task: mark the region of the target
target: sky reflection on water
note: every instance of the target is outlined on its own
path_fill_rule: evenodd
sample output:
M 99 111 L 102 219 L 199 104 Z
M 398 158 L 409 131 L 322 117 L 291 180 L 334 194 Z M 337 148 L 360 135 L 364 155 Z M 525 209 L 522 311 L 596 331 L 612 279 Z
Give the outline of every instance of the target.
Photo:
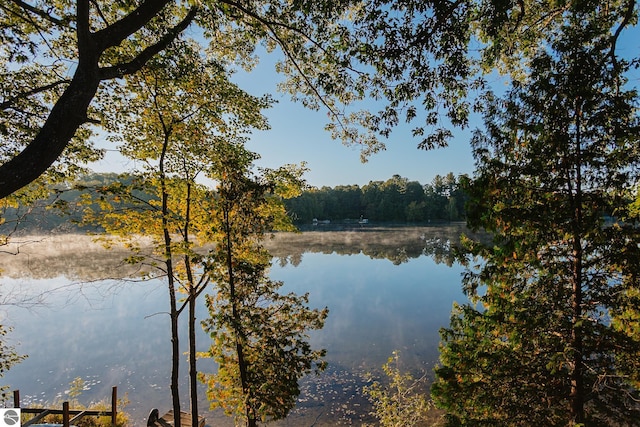
M 272 277 L 285 283 L 284 289 L 300 293 L 306 290 L 311 293 L 311 303 L 315 306 L 329 306 L 330 314 L 323 330 L 315 333 L 313 342 L 328 349 L 328 360 L 352 368 L 374 369 L 382 365 L 394 350 L 400 350 L 405 358 L 416 358 L 411 364 L 420 361 L 426 365 L 431 365 L 437 356 L 438 329 L 447 325 L 452 302 L 463 298 L 459 285 L 461 268 L 435 264 L 429 257 L 421 257 L 400 265 L 394 265 L 387 260 L 373 259 L 361 254 L 347 256 L 306 253 L 299 267 L 286 266 L 272 270 Z
M 312 333 L 312 344 L 327 349 L 328 372 L 302 386 L 301 407 L 284 425 L 295 425 L 308 412 L 313 416 L 334 411 L 330 405 L 342 405 L 360 391 L 358 377 L 367 372 L 377 372 L 394 350 L 399 350 L 406 369 L 417 371 L 431 371 L 438 358 L 439 328 L 447 325 L 453 301 L 466 301 L 460 290 L 461 266 L 436 263 L 430 256 L 421 256 L 396 265 L 388 259 L 375 259 L 362 253 L 343 254 L 305 252 L 297 266 L 275 262 L 270 277 L 284 282 L 283 291 L 310 292 L 310 304 L 315 307 L 329 306 L 330 312 L 324 329 Z M 85 379 L 88 388 L 81 397 L 82 402 L 109 398 L 112 385 L 118 385 L 120 395 L 127 393 L 130 404 L 125 409 L 134 416 L 138 426 L 153 406 L 167 411 L 170 405 L 169 382 L 170 355 L 169 322 L 166 313 L 169 301 L 163 282 L 123 283 L 104 281 L 70 287 L 47 296 L 47 306 L 27 310 L 16 307 L 4 307 L 2 322 L 15 326 L 10 338 L 29 358 L 9 371 L 1 383 L 20 389 L 25 404 L 29 401 L 64 399 L 70 383 L 76 376 Z M 18 285 L 40 289 L 55 288 L 71 283 L 66 279 L 3 279 L 3 290 Z M 205 350 L 209 344 L 209 338 L 202 332 L 199 337 L 199 350 Z M 200 361 L 200 369 L 210 371 L 215 368 L 210 361 Z M 207 315 L 203 300 L 198 315 L 201 320 Z M 349 409 L 339 417 L 361 417 Z M 186 324 L 183 325 L 182 344 L 186 344 Z M 185 369 L 183 389 L 186 393 L 186 363 L 182 363 Z M 355 378 L 348 385 L 345 380 L 347 376 Z M 214 424 L 225 425 L 224 418 Z M 185 392 L 184 405 L 188 406 Z

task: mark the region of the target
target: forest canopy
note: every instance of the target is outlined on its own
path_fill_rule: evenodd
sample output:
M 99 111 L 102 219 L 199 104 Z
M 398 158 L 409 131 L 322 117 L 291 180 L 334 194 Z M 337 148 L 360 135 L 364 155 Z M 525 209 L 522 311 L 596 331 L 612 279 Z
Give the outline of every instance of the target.
M 357 185 L 326 187 L 304 191 L 300 196 L 285 201 L 288 213 L 298 225 L 324 221 L 341 222 L 369 222 L 420 223 L 456 221 L 464 220 L 464 206 L 466 198 L 463 184 L 468 177 L 462 175 L 457 177 L 450 173 L 445 176 L 436 175 L 431 183 L 424 184 L 396 175 L 385 181 L 372 181 L 361 187 Z
M 78 2 L 9 0 L 0 9 L 0 73 L 3 83 L 0 93 L 0 199 L 8 196 L 42 176 L 47 180 L 66 179 L 85 163 L 101 158 L 102 152 L 93 145 L 94 132 L 102 126 L 104 113 L 117 109 L 123 99 L 111 95 L 128 77 L 139 72 L 159 53 L 169 50 L 174 43 L 197 36 L 203 38 L 199 54 L 204 62 L 215 65 L 221 74 L 229 75 L 237 66 L 250 70 L 258 59 L 256 53 L 259 45 L 280 55 L 276 70 L 287 76 L 280 88 L 308 108 L 326 110 L 328 117 L 327 129 L 333 137 L 361 147 L 364 157 L 384 148 L 384 141 L 399 124 L 409 123 L 419 148 L 432 148 L 446 145 L 454 127 L 467 126 L 470 112 L 483 106 L 481 95 L 486 88 L 485 76 L 497 70 L 518 80 L 526 76 L 528 62 L 538 47 L 551 43 L 567 16 L 577 12 L 593 13 L 611 29 L 607 41 L 612 63 L 616 62 L 620 39 L 626 29 L 636 24 L 636 1 L 541 1 L 497 2 L 492 0 L 438 1 L 394 0 L 354 1 L 193 1 L 143 0 Z M 364 107 L 367 100 L 380 101 L 374 109 Z M 172 51 L 178 63 L 181 50 Z

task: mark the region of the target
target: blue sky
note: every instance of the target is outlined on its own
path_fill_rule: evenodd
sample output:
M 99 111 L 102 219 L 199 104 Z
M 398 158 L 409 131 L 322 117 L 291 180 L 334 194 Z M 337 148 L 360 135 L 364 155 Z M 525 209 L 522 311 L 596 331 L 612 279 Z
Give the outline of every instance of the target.
M 247 148 L 260 154 L 262 158 L 256 163 L 260 166 L 275 168 L 284 164 L 306 162 L 310 170 L 306 175 L 307 182 L 314 187 L 358 184 L 362 186 L 371 181 L 384 181 L 396 174 L 424 184 L 430 183 L 436 175 L 473 173 L 474 164 L 469 143 L 471 131 L 480 125 L 479 120 L 472 120 L 467 130 L 453 129 L 454 135 L 449 147 L 427 151 L 417 149 L 418 140 L 412 137 L 409 129 L 396 129 L 385 142 L 386 150 L 372 155 L 366 163 L 361 163 L 359 147 L 347 147 L 337 140 L 333 140 L 324 128 L 327 121 L 326 111 L 311 111 L 296 103 L 291 102 L 288 95 L 276 91 L 277 82 L 283 78 L 272 70 L 276 57 L 268 56 L 249 74 L 238 72 L 234 79 L 242 88 L 255 95 L 270 94 L 278 101 L 272 108 L 266 111 L 271 127 L 269 131 L 254 132 Z M 91 167 L 102 172 L 111 171 L 119 172 L 133 167 L 111 151 L 105 159 Z M 628 31 L 619 45 L 621 55 L 637 56 L 638 42 L 638 26 Z M 635 75 L 630 84 L 637 87 L 638 79 Z M 505 84 L 496 78 L 496 86 Z M 99 147 L 106 145 L 98 142 Z
M 396 130 L 386 142 L 386 149 L 369 157 L 366 163 L 361 163 L 359 146 L 344 146 L 341 141 L 333 140 L 324 128 L 327 121 L 326 111 L 310 111 L 299 105 L 289 101 L 287 95 L 277 94 L 278 103 L 267 112 L 272 130 L 254 133 L 248 147 L 261 155 L 259 166 L 275 167 L 288 163 L 299 163 L 306 160 L 309 170 L 305 177 L 309 184 L 317 187 L 356 184 L 361 186 L 376 180 L 384 181 L 396 174 L 425 184 L 430 183 L 436 174 L 444 175 L 450 172 L 456 174 L 473 172 L 473 161 L 468 141 L 470 132 L 457 132 L 457 136 L 447 148 L 428 151 L 417 149 L 418 140 L 413 138 L 408 130 Z
M 242 88 L 255 95 L 270 93 L 278 102 L 265 112 L 272 128 L 267 131 L 255 132 L 252 136 L 248 148 L 262 155 L 256 165 L 274 168 L 284 164 L 306 162 L 309 170 L 305 176 L 309 184 L 316 187 L 358 184 L 362 186 L 372 181 L 384 181 L 396 174 L 424 184 L 430 183 L 436 175 L 473 173 L 473 162 L 469 142 L 470 130 L 456 132 L 456 137 L 447 148 L 428 151 L 417 149 L 418 139 L 412 137 L 409 127 L 395 130 L 385 142 L 386 149 L 371 156 L 365 164 L 361 162 L 359 146 L 345 146 L 340 140 L 333 140 L 324 127 L 328 120 L 326 110 L 312 111 L 290 100 L 290 96 L 276 91 L 277 82 L 284 78 L 272 71 L 275 58 L 266 58 L 248 75 L 238 72 L 234 79 Z
M 292 102 L 289 95 L 277 92 L 277 82 L 284 78 L 273 71 L 274 58 L 265 58 L 251 74 L 237 73 L 234 78 L 241 88 L 255 95 L 271 94 L 278 102 L 265 112 L 271 127 L 269 131 L 255 131 L 247 147 L 261 156 L 256 166 L 276 168 L 282 165 L 306 162 L 309 170 L 305 176 L 308 183 L 315 187 L 358 184 L 362 186 L 372 181 L 384 181 L 396 174 L 424 184 L 430 183 L 435 175 L 473 173 L 473 163 L 469 143 L 470 130 L 456 132 L 456 137 L 447 148 L 426 151 L 417 149 L 418 139 L 412 137 L 409 129 L 394 131 L 389 139 L 385 140 L 386 150 L 372 155 L 365 164 L 360 161 L 360 147 L 343 145 L 341 141 L 332 139 L 328 131 L 323 130 L 328 120 L 326 110 L 312 111 L 297 103 Z M 91 169 L 101 172 L 120 172 L 133 168 L 133 163 L 117 155 L 111 144 L 103 141 L 101 136 L 96 145 L 109 148 L 106 159 L 91 165 Z
M 424 184 L 430 183 L 436 174 L 443 175 L 452 172 L 456 175 L 466 173 L 471 175 L 475 167 L 469 142 L 473 130 L 483 125 L 479 118 L 472 118 L 468 129 L 451 129 L 455 135 L 447 148 L 426 151 L 417 149 L 418 140 L 412 137 L 409 129 L 397 129 L 385 142 L 387 149 L 370 157 L 368 163 L 361 163 L 358 147 L 346 147 L 339 141 L 333 140 L 324 129 L 327 120 L 326 111 L 311 111 L 298 104 L 289 101 L 289 96 L 276 92 L 276 83 L 281 77 L 272 72 L 274 58 L 267 58 L 248 76 L 238 75 L 236 79 L 242 88 L 256 95 L 271 93 L 279 102 L 266 112 L 271 124 L 271 130 L 253 134 L 249 148 L 263 156 L 258 165 L 269 167 L 277 167 L 283 164 L 305 161 L 310 170 L 306 176 L 308 183 L 316 187 L 357 184 L 361 186 L 376 180 L 385 180 L 396 174 Z M 618 44 L 618 51 L 622 56 L 637 57 L 640 29 L 636 26 L 625 32 Z M 505 80 L 497 77 L 489 80 L 494 90 L 499 93 L 505 87 Z M 629 85 L 637 87 L 639 79 L 639 71 L 635 71 Z

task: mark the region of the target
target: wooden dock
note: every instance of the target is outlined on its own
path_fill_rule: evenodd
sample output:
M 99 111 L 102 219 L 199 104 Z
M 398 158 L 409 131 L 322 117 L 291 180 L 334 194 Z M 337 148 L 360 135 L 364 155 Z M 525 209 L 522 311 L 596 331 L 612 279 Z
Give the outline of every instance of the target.
M 149 415 L 147 422 L 147 427 L 172 427 L 174 424 L 174 414 L 173 410 L 170 410 L 165 414 L 161 417 L 158 416 L 159 414 L 157 409 L 153 409 Z M 185 412 L 181 411 L 180 415 L 180 419 L 181 427 L 192 427 L 192 417 L 190 413 Z M 205 427 L 205 418 L 202 416 L 198 416 L 198 427 Z
M 15 408 L 20 408 L 23 414 L 34 414 L 33 418 L 21 424 L 23 427 L 27 427 L 33 424 L 39 423 L 43 418 L 50 414 L 62 415 L 62 427 L 69 427 L 81 418 L 85 416 L 92 416 L 99 417 L 106 416 L 111 418 L 111 423 L 112 427 L 116 427 L 117 411 L 117 387 L 112 387 L 111 411 L 81 410 L 71 410 L 68 400 L 62 403 L 62 409 L 50 408 L 25 408 L 21 407 L 20 396 L 19 390 L 15 390 L 13 393 Z

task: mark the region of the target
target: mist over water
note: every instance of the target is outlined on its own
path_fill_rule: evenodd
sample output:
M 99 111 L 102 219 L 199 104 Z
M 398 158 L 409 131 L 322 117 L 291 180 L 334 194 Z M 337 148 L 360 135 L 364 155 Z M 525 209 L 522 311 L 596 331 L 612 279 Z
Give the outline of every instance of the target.
M 457 241 L 460 229 L 423 228 L 369 231 L 280 234 L 267 244 L 275 256 L 271 273 L 272 279 L 284 281 L 283 292 L 309 293 L 312 307 L 328 307 L 330 312 L 324 328 L 311 334 L 312 346 L 327 349 L 328 370 L 317 377 L 312 375 L 302 380 L 299 404 L 288 419 L 275 425 L 314 425 L 357 424 L 367 417 L 368 405 L 362 394 L 365 373 L 379 374 L 381 366 L 395 350 L 399 350 L 403 367 L 415 373 L 432 371 L 438 356 L 439 329 L 448 324 L 452 303 L 466 301 L 460 289 L 461 267 L 450 258 L 450 246 Z M 79 400 L 84 403 L 110 398 L 112 386 L 118 386 L 119 396 L 127 395 L 130 403 L 123 409 L 131 414 L 135 426 L 143 426 L 150 408 L 170 409 L 169 371 L 170 367 L 170 344 L 167 289 L 162 279 L 147 281 L 97 280 L 98 272 L 108 273 L 104 277 L 114 277 L 124 253 L 93 250 L 67 252 L 61 247 L 45 253 L 30 245 L 27 260 L 14 255 L 0 257 L 5 275 L 1 279 L 2 298 L 27 292 L 42 296 L 42 302 L 28 308 L 4 305 L 1 309 L 2 324 L 15 327 L 8 340 L 22 353 L 30 357 L 9 371 L 1 382 L 21 391 L 23 406 L 68 400 L 69 383 L 76 377 L 85 379 L 85 389 Z M 218 414 L 205 414 L 212 425 L 232 425 L 231 421 Z M 183 361 L 183 407 L 188 411 L 186 357 Z M 198 335 L 198 351 L 206 350 L 211 340 L 203 332 Z M 199 369 L 209 373 L 216 368 L 210 360 L 199 360 Z M 185 316 L 181 332 L 181 344 L 186 349 L 187 329 Z M 197 319 L 203 320 L 208 314 L 201 299 Z M 33 271 L 36 278 L 16 272 Z M 201 407 L 207 408 L 203 388 Z M 49 269 L 35 268 L 47 264 Z

